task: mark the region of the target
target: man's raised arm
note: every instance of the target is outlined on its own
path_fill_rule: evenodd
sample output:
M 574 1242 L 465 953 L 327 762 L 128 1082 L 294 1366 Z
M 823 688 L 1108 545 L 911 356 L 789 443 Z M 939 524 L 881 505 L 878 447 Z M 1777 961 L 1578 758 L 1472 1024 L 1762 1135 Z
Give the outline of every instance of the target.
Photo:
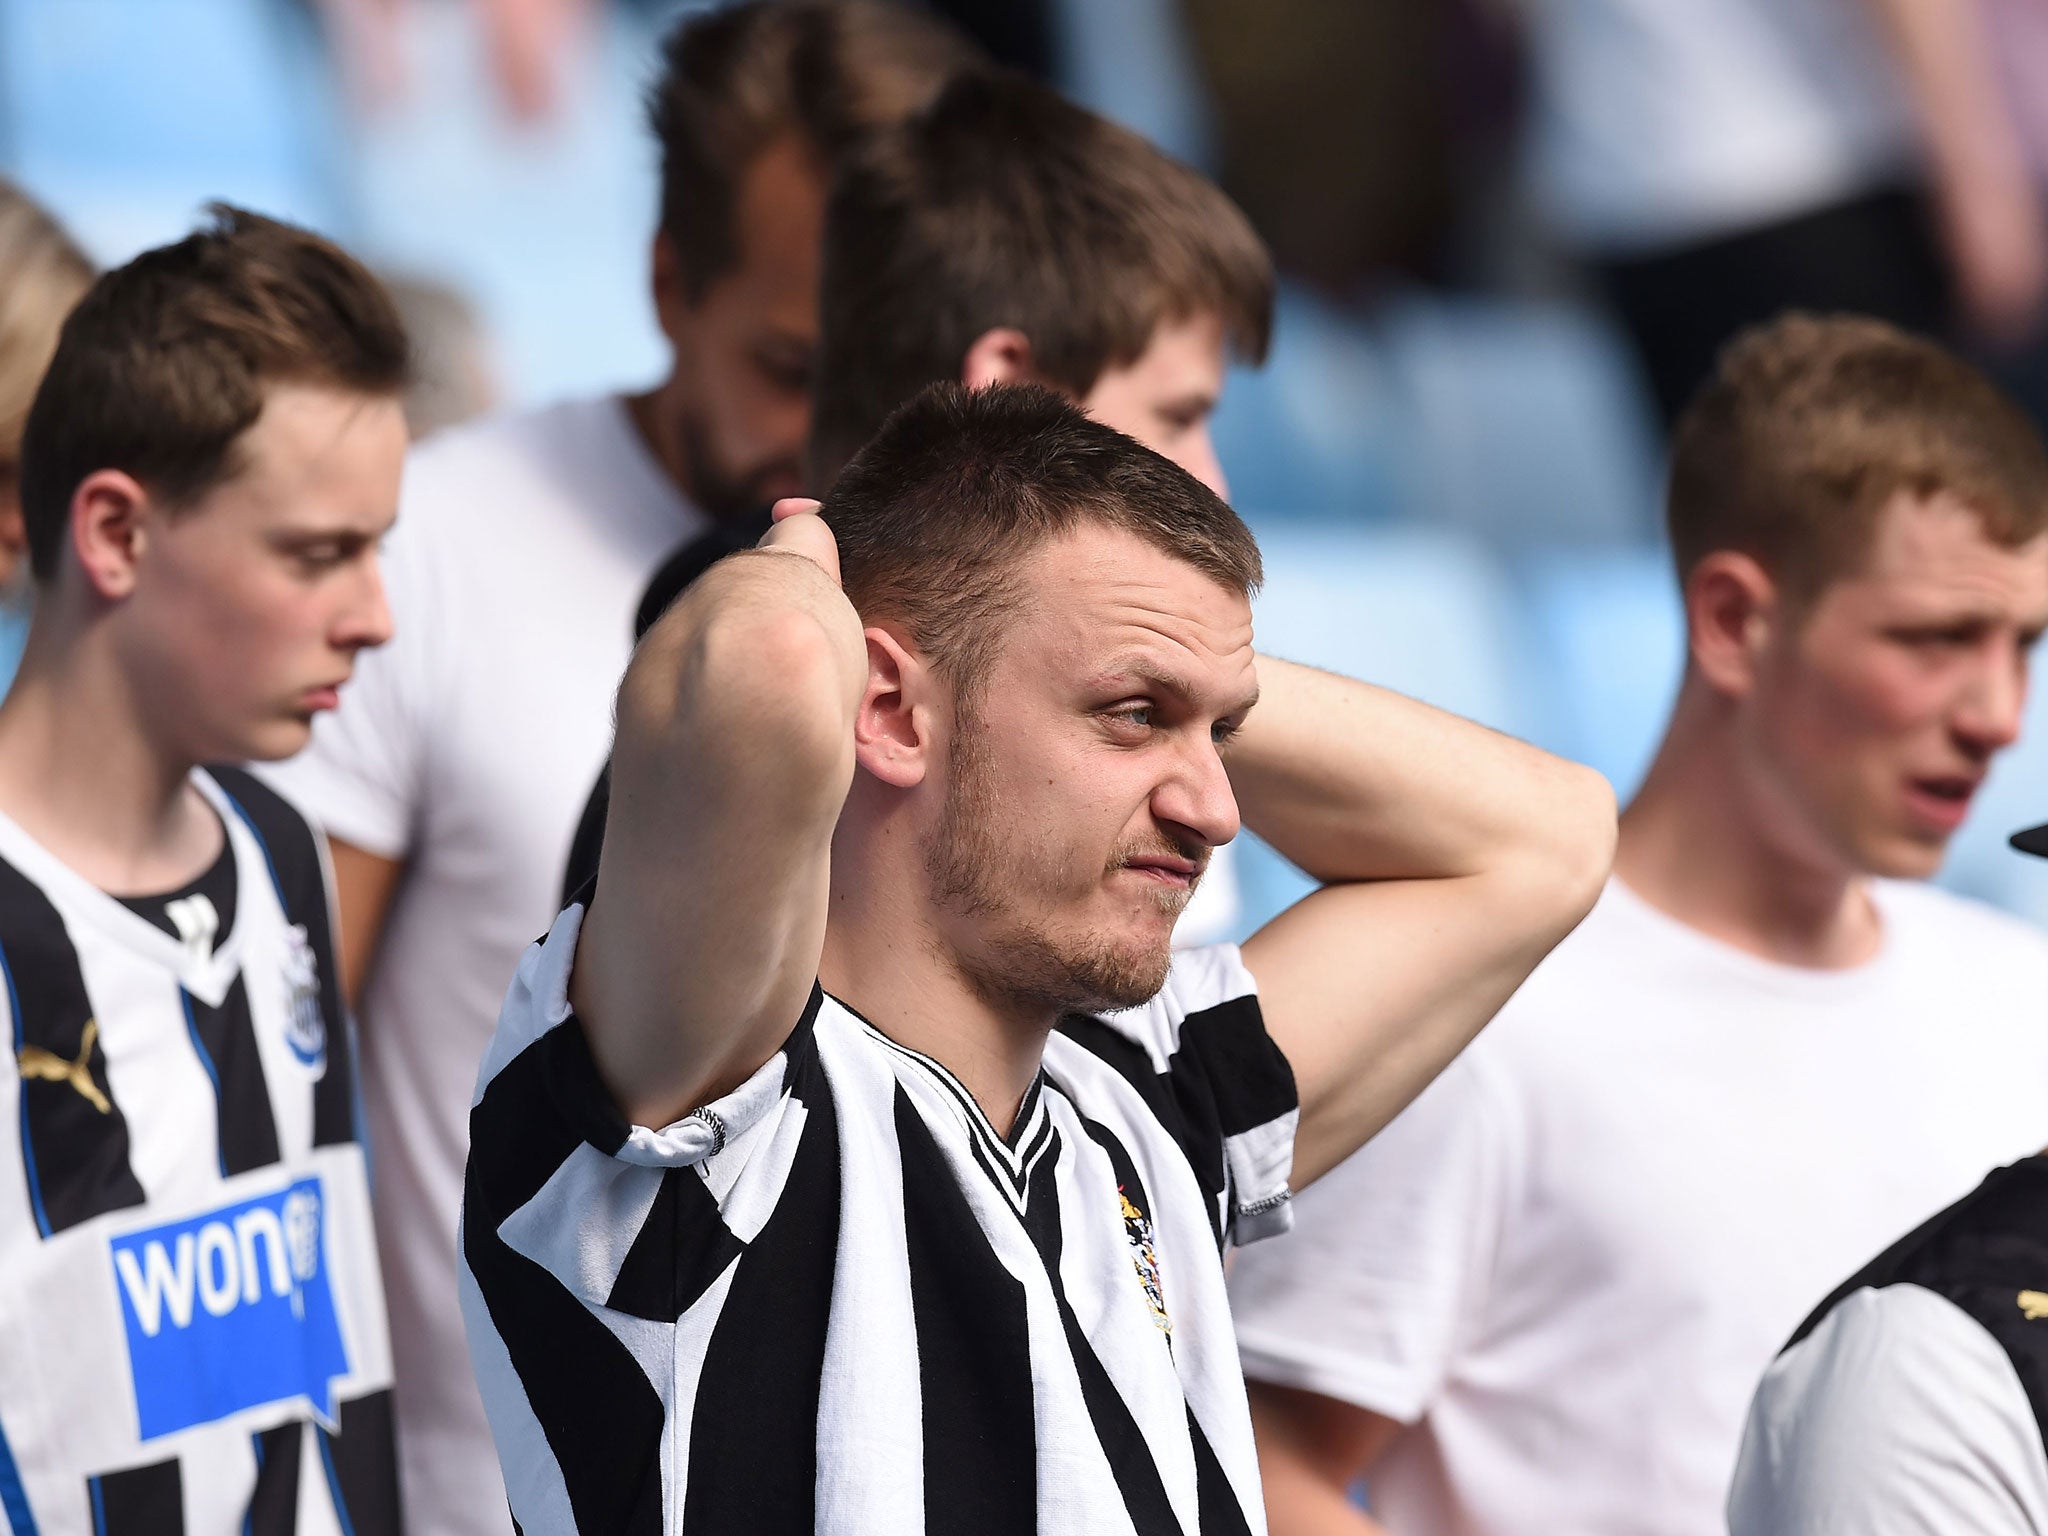
M 826 920 L 830 841 L 854 771 L 853 719 L 868 673 L 861 623 L 839 587 L 836 547 L 812 503 L 784 503 L 762 549 L 734 556 L 706 573 L 639 645 L 619 690 L 611 804 L 593 903 L 580 938 L 570 994 L 602 1077 L 631 1121 L 659 1128 L 736 1086 L 771 1056 L 798 1021 L 816 976 Z
M 1270 1032 L 1294 1066 L 1302 1109 L 1292 1176 L 1298 1188 L 1334 1166 L 1390 1120 L 1465 1046 L 1551 948 L 1590 910 L 1611 867 L 1616 827 L 1613 793 L 1597 773 L 1451 715 L 1363 683 L 1261 656 L 1261 701 L 1226 757 L 1244 822 L 1325 886 L 1276 918 L 1243 946 Z

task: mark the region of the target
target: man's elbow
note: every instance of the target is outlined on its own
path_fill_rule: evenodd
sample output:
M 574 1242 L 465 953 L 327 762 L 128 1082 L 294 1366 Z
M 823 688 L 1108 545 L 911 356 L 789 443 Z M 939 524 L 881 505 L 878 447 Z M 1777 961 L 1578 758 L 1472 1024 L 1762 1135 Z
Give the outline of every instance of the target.
M 1558 761 L 1553 770 L 1553 784 L 1543 800 L 1540 814 L 1529 827 L 1531 876 L 1542 886 L 1544 905 L 1550 910 L 1559 936 L 1573 928 L 1595 905 L 1612 871 L 1618 828 L 1616 797 L 1609 782 L 1598 771 L 1580 764 Z
M 852 714 L 857 697 L 840 644 L 815 615 L 799 607 L 760 606 L 709 612 L 687 627 L 649 634 L 620 689 L 615 779 L 633 773 L 630 765 L 647 756 L 673 770 L 684 769 L 705 789 L 728 777 L 719 766 L 728 766 L 755 788 L 841 780 L 850 772 Z

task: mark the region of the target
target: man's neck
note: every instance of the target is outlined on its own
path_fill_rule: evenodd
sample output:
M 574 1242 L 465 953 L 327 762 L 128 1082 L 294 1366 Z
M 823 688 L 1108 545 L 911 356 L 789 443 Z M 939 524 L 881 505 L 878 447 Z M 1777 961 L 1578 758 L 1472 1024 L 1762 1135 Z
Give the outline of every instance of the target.
M 1818 969 L 1845 969 L 1873 959 L 1883 943 L 1882 926 L 1865 877 L 1834 859 L 1792 847 L 1772 827 L 1735 758 L 1725 734 L 1682 705 L 1640 792 L 1622 815 L 1614 874 L 1644 900 L 1690 927 L 1742 950 L 1779 963 Z
M 191 763 L 177 759 L 152 739 L 130 684 L 99 637 L 87 634 L 74 643 L 55 642 L 48 633 L 32 636 L 15 681 L 0 709 L 0 810 L 87 881 L 110 893 L 135 894 L 173 889 L 196 877 L 218 856 L 224 833 L 212 812 L 189 786 Z
M 999 1136 L 1007 1137 L 1040 1065 L 1055 1018 L 1043 1009 L 1009 1013 L 991 1004 L 949 959 L 936 934 L 911 915 L 893 921 L 879 903 L 855 899 L 836 882 L 820 968 L 821 985 L 893 1040 L 939 1061 L 969 1090 Z
M 672 378 L 645 393 L 623 396 L 629 422 L 655 462 L 683 497 L 695 503 L 692 487 L 693 470 L 684 436 L 670 425 L 681 419 L 680 413 L 670 401 L 681 386 Z

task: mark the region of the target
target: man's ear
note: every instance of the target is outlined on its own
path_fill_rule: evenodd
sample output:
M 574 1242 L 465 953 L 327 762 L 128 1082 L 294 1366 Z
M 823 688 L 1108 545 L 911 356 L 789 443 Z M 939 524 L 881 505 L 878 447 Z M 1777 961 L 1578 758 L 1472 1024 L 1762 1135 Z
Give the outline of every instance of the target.
M 1779 586 L 1752 555 L 1726 549 L 1708 554 L 1695 565 L 1683 584 L 1691 664 L 1715 691 L 1732 699 L 1745 697 L 1756 684 L 1761 658 L 1786 620 Z
M 149 530 L 152 503 L 145 489 L 132 476 L 117 470 L 99 470 L 81 480 L 71 500 L 69 525 L 72 547 L 91 590 L 106 601 L 119 601 L 133 593 Z
M 1030 381 L 1036 378 L 1033 351 L 1029 336 L 1014 327 L 996 327 L 982 333 L 967 349 L 961 365 L 961 383 L 970 389 L 980 389 L 990 385 Z
M 868 681 L 855 718 L 856 759 L 859 766 L 880 782 L 903 790 L 922 783 L 929 769 L 934 742 L 932 702 L 934 678 L 927 664 L 886 627 L 870 626 L 865 631 L 869 668 Z

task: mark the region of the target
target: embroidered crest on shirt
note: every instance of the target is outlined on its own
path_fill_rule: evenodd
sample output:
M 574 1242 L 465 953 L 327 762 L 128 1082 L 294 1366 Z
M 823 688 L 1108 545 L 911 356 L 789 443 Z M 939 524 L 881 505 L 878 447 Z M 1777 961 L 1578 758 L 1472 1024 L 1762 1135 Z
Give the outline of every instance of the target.
M 2017 1301 L 2025 1319 L 2029 1321 L 2048 1319 L 2048 1292 L 2033 1290 L 2023 1290 L 2018 1294 Z
M 1152 1224 L 1147 1216 L 1134 1205 L 1119 1185 L 1119 1194 L 1127 1237 L 1132 1249 L 1133 1261 L 1156 1326 L 1170 1336 L 1173 1325 L 1164 1303 L 1161 1272 L 1154 1244 Z
M 324 1074 L 326 1063 L 326 1027 L 321 1005 L 317 960 L 304 924 L 294 924 L 287 929 L 283 972 L 288 994 L 285 1038 L 295 1058 L 316 1077 Z

